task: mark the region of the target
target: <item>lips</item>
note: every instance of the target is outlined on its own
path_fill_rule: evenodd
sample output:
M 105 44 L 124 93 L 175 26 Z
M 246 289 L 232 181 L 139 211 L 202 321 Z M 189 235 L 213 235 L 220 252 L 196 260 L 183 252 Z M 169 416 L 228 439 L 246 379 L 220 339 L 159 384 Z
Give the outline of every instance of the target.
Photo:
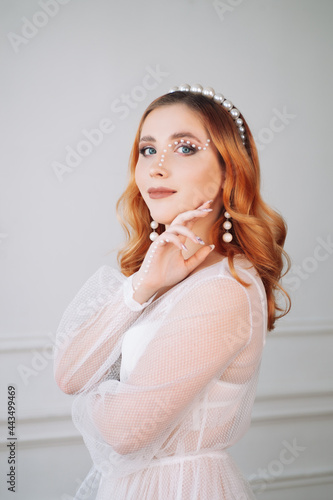
M 153 188 L 149 188 L 148 191 L 149 195 L 151 193 L 173 193 L 177 191 L 168 188 L 162 187 L 156 187 L 158 188 L 151 187 Z
M 149 196 L 151 199 L 155 199 L 164 198 L 170 196 L 176 192 L 177 191 L 172 190 L 168 188 L 162 187 L 158 187 L 156 188 L 149 188 L 148 190 Z

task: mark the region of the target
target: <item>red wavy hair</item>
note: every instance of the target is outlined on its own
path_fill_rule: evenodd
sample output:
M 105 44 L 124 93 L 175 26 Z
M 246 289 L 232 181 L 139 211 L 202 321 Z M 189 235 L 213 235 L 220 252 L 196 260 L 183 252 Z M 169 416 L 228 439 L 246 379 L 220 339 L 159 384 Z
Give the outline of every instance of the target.
M 290 269 L 290 260 L 283 247 L 288 229 L 283 218 L 263 201 L 260 192 L 260 171 L 258 155 L 252 134 L 243 116 L 246 138 L 245 148 L 233 119 L 227 110 L 213 100 L 201 95 L 195 95 L 189 92 L 176 91 L 157 98 L 148 106 L 141 119 L 131 152 L 129 168 L 129 183 L 116 205 L 117 217 L 126 233 L 126 243 L 118 252 L 117 258 L 121 271 L 125 276 L 129 276 L 139 269 L 151 243 L 149 238 L 151 217 L 148 209 L 135 182 L 135 170 L 139 155 L 139 140 L 143 124 L 148 114 L 158 107 L 182 103 L 199 114 L 206 129 L 219 154 L 225 180 L 222 193 L 223 205 L 218 218 L 210 230 L 210 240 L 215 244 L 215 248 L 222 256 L 226 256 L 232 273 L 239 282 L 248 287 L 236 273 L 233 260 L 235 255 L 242 254 L 252 263 L 262 280 L 266 291 L 268 307 L 268 330 L 272 330 L 276 320 L 289 312 L 291 303 L 289 295 L 280 284 L 280 279 Z M 229 244 L 223 241 L 222 236 L 225 231 L 222 225 L 225 220 L 224 214 L 225 209 L 231 214 L 233 226 L 233 239 Z M 285 306 L 281 307 L 277 296 L 279 291 L 285 298 Z M 165 226 L 161 224 L 156 231 L 160 234 L 165 231 Z M 285 262 L 288 270 L 282 275 Z

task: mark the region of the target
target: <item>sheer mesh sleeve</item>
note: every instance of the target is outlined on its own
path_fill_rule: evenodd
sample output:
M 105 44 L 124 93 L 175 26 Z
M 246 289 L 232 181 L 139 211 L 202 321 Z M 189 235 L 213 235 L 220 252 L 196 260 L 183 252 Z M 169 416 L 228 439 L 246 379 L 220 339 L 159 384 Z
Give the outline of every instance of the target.
M 253 374 L 253 363 L 235 364 L 244 350 L 252 350 L 256 348 L 252 342 L 251 304 L 246 289 L 233 279 L 216 277 L 199 283 L 193 281 L 194 287 L 188 286 L 159 325 L 143 353 L 139 358 L 126 381 L 104 380 L 86 393 L 78 396 L 74 403 L 73 414 L 74 422 L 82 434 L 97 468 L 117 477 L 134 472 L 149 463 L 164 443 L 169 440 L 180 422 L 184 419 L 210 382 L 216 382 L 228 368 L 233 368 L 233 373 L 239 369 L 238 380 L 245 384 Z M 75 364 L 75 373 L 78 385 L 83 386 L 96 369 L 100 375 L 114 363 L 120 351 L 114 348 L 116 340 L 112 338 L 109 357 L 100 354 L 100 334 L 97 339 L 84 348 L 84 356 L 80 350 L 81 365 Z M 125 319 L 123 313 L 117 323 L 115 338 L 119 339 L 120 334 L 136 319 L 129 310 Z M 92 362 L 92 366 L 86 364 L 88 357 Z M 103 363 L 102 372 L 97 366 Z
M 123 334 L 135 322 L 147 305 L 151 303 L 156 294 L 151 297 L 148 301 L 141 305 L 133 299 L 132 276 L 128 278 L 115 269 L 105 265 L 100 268 L 87 280 L 65 311 L 59 325 L 56 335 L 54 358 L 54 373 L 57 383 L 64 392 L 72 394 L 89 389 L 104 377 L 111 379 L 119 379 L 121 360 L 121 342 Z

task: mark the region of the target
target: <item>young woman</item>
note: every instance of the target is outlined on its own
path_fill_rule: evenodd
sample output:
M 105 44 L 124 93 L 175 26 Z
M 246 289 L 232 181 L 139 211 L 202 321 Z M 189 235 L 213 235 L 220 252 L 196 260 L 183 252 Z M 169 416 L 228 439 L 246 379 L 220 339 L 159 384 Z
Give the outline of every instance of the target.
M 283 219 L 263 202 L 260 193 L 260 178 L 257 151 L 247 123 L 232 103 L 210 88 L 184 85 L 155 100 L 145 111 L 140 123 L 131 154 L 129 185 L 116 204 L 120 220 L 127 233 L 128 241 L 118 254 L 121 272 L 105 264 L 84 285 L 65 312 L 58 329 L 55 358 L 55 377 L 60 389 L 69 394 L 78 394 L 73 404 L 73 421 L 83 436 L 94 464 L 75 498 L 107 500 L 243 500 L 255 498 L 247 481 L 242 476 L 226 450 L 240 439 L 249 427 L 263 348 L 267 331 L 273 329 L 275 320 L 289 310 L 289 298 L 279 284 L 282 273 L 286 230 Z M 278 306 L 276 294 L 279 290 L 286 298 L 286 308 Z

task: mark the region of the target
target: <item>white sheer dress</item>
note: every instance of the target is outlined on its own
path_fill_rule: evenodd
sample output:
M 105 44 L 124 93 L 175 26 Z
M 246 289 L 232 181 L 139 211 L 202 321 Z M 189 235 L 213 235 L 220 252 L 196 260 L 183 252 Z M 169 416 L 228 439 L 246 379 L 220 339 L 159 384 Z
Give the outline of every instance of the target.
M 113 500 L 246 500 L 255 498 L 247 482 L 226 450 L 242 437 L 249 427 L 263 348 L 266 336 L 267 310 L 265 290 L 258 274 L 244 257 L 235 257 L 235 267 L 240 277 L 251 286 L 245 287 L 235 280 L 225 259 L 192 274 L 159 297 L 154 296 L 141 305 L 133 299 L 132 278 L 107 265 L 103 266 L 85 283 L 64 313 L 57 332 L 55 355 L 55 378 L 63 391 L 76 395 L 73 404 L 73 422 L 82 435 L 93 462 L 92 468 L 76 494 L 76 499 Z

